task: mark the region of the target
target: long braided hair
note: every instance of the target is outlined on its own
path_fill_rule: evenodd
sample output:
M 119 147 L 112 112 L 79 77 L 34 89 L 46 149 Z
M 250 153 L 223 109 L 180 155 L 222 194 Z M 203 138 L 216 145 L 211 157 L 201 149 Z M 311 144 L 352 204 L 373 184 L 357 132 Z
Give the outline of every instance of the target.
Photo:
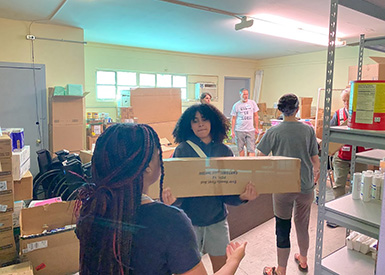
M 97 140 L 95 149 L 92 159 L 92 173 L 94 184 L 87 185 L 79 193 L 79 201 L 81 205 L 76 232 L 80 242 L 80 274 L 131 274 L 130 262 L 133 237 L 137 228 L 136 221 L 136 213 L 141 204 L 141 196 L 143 188 L 143 173 L 150 163 L 156 147 L 159 151 L 159 155 L 161 166 L 160 195 L 162 191 L 164 173 L 161 149 L 158 136 L 152 128 L 143 124 L 118 124 L 109 127 Z

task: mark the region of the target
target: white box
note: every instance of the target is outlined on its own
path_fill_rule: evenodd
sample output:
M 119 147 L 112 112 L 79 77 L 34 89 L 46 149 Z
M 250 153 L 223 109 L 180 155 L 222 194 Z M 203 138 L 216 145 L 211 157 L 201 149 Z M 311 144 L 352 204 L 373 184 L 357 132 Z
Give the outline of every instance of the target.
M 25 162 L 20 165 L 21 166 L 12 165 L 12 176 L 14 181 L 18 181 L 21 180 L 24 175 L 30 168 L 30 158 L 28 158 Z
M 20 166 L 26 162 L 30 157 L 30 147 L 29 145 L 25 145 L 20 151 L 12 152 L 12 165 L 15 166 Z

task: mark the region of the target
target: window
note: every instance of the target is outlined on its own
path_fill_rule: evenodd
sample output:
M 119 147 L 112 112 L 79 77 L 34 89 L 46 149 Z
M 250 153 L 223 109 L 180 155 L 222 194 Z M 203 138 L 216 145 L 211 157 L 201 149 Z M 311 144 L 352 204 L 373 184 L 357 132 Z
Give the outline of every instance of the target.
M 187 76 L 183 75 L 163 74 L 134 72 L 112 71 L 97 71 L 96 76 L 96 88 L 97 100 L 102 101 L 112 101 L 119 100 L 121 91 L 126 91 L 138 87 L 181 88 L 181 95 L 182 99 L 187 99 Z

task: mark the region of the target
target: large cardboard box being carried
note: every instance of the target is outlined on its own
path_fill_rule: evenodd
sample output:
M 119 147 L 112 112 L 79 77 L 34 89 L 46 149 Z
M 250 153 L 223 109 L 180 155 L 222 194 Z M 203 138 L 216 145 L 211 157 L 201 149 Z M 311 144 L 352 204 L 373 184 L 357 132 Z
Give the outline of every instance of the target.
M 283 157 L 223 157 L 221 158 L 178 158 L 166 159 L 164 162 L 165 175 L 164 180 L 164 188 L 170 187 L 173 195 L 177 197 L 213 196 L 222 195 L 238 195 L 244 192 L 245 187 L 249 181 L 254 183 L 259 194 L 270 193 L 277 193 L 300 192 L 301 188 L 300 169 L 300 159 Z M 159 185 L 154 184 L 150 188 L 149 195 L 155 197 L 159 196 Z
M 76 223 L 73 213 L 74 207 L 74 201 L 69 202 L 59 202 L 31 208 L 22 209 L 20 216 L 20 251 L 23 256 L 27 257 L 32 264 L 34 269 L 34 274 L 65 274 L 74 273 L 79 270 L 79 242 L 74 231 L 74 227 L 53 233 L 43 233 L 43 231 L 51 232 L 52 230 L 72 225 Z M 41 234 L 37 237 L 35 234 Z

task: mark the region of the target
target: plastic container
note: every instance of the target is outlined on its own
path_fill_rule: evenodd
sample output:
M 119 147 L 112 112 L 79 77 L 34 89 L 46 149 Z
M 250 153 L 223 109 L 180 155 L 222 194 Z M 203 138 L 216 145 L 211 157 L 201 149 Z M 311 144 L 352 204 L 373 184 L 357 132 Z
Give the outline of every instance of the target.
M 360 81 L 352 81 L 350 96 L 349 117 L 348 126 L 354 129 L 375 130 L 381 131 L 385 130 L 385 104 L 383 104 L 385 101 L 385 81 L 375 81 L 364 80 Z
M 361 199 L 365 202 L 369 202 L 371 199 L 371 190 L 373 175 L 373 171 L 368 171 L 365 171 L 362 176 L 361 187 Z
M 355 174 L 354 172 L 353 179 L 352 196 L 352 199 L 357 200 L 361 199 L 360 198 L 361 188 L 362 177 L 362 173 L 358 172 L 356 172 Z

